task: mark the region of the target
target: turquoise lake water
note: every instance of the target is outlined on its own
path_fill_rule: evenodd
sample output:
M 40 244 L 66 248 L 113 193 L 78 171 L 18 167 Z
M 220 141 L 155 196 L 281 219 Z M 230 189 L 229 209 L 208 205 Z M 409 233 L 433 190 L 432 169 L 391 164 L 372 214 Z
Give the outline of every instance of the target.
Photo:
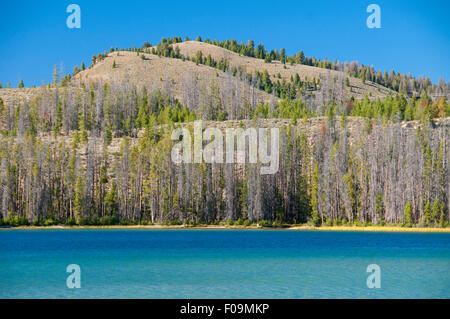
M 329 231 L 249 230 L 82 230 L 8 230 L 0 230 L 0 298 L 450 298 L 450 233 L 337 232 Z M 66 285 L 66 267 L 70 264 L 78 264 L 81 269 L 81 289 L 69 289 Z M 365 283 L 369 275 L 366 271 L 368 264 L 378 264 L 381 269 L 381 288 L 369 289 Z

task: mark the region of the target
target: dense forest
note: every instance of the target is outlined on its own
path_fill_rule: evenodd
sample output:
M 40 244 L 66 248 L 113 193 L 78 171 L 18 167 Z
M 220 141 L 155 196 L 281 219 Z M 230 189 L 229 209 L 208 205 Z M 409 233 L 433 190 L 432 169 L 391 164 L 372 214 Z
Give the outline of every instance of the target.
M 450 120 L 450 106 L 446 99 L 449 86 L 408 79 L 412 90 L 403 81 L 405 76 L 381 77 L 384 85 L 391 86 L 400 93 L 382 100 L 349 98 L 344 94 L 345 79 L 325 76 L 311 82 L 301 81 L 298 75 L 289 82 L 271 80 L 266 71 L 249 74 L 240 68 L 230 68 L 226 60 L 216 61 L 200 52 L 194 57 L 184 57 L 170 46 L 182 38 L 164 39 L 155 47 L 146 42 L 142 48 L 129 48 L 144 59 L 143 52 L 181 59 L 213 67 L 281 99 L 270 103 L 256 103 L 236 87 L 223 92 L 212 77 L 207 87 L 186 86 L 186 105 L 161 90 L 148 91 L 146 87 L 136 87 L 127 82 L 108 83 L 72 81 L 72 77 L 87 68 L 84 63 L 71 74 L 60 77 L 55 67 L 53 83 L 37 88 L 33 99 L 6 103 L 0 97 L 0 223 L 8 225 L 97 224 L 257 224 L 267 226 L 289 223 L 301 223 L 337 225 L 344 224 L 396 224 L 446 227 L 449 223 L 449 202 L 450 186 L 448 175 Z M 270 175 L 259 175 L 260 164 L 175 164 L 171 159 L 171 149 L 176 142 L 171 139 L 172 129 L 182 126 L 192 129 L 194 120 L 203 120 L 204 126 L 233 127 L 280 127 L 280 152 L 278 173 Z M 307 58 L 296 60 L 276 51 L 268 53 L 261 44 L 255 49 L 253 43 L 238 45 L 235 40 L 221 42 L 204 40 L 244 55 L 265 59 L 277 59 L 284 63 L 303 63 L 328 68 L 337 66 Z M 92 57 L 92 65 L 109 57 L 106 52 Z M 359 76 L 361 69 L 357 67 L 346 70 L 353 76 Z M 371 70 L 366 74 L 371 81 L 378 81 Z M 420 95 L 409 96 L 412 91 L 421 91 Z M 434 94 L 442 89 L 442 96 Z M 111 47 L 110 52 L 121 52 Z
M 65 224 L 228 223 L 269 225 L 287 223 L 366 224 L 447 225 L 450 185 L 448 181 L 449 137 L 449 119 L 432 119 L 448 116 L 449 107 L 444 98 L 434 102 L 424 96 L 418 100 L 396 97 L 378 101 L 353 101 L 340 105 L 330 101 L 326 107 L 311 109 L 301 100 L 284 100 L 274 105 L 258 105 L 253 109 L 243 103 L 230 103 L 215 90 L 203 91 L 198 108 L 190 109 L 169 96 L 124 84 L 114 86 L 98 83 L 77 87 L 62 87 L 56 82 L 51 88 L 44 87 L 31 102 L 6 105 L 0 100 L 0 161 L 1 171 L 0 210 L 3 224 Z M 258 164 L 174 164 L 170 158 L 172 129 L 178 125 L 191 125 L 195 119 L 216 120 L 221 113 L 221 120 L 231 119 L 227 114 L 235 114 L 232 122 L 215 122 L 242 127 L 276 126 L 277 118 L 285 119 L 281 126 L 279 171 L 272 175 L 259 175 Z M 419 118 L 415 128 L 405 128 L 401 119 Z

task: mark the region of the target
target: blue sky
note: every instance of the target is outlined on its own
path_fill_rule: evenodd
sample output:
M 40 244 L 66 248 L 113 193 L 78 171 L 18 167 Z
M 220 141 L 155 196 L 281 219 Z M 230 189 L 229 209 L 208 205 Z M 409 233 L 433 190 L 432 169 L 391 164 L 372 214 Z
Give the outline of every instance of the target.
M 267 49 L 284 48 L 289 55 L 303 49 L 307 56 L 348 61 L 358 60 L 360 64 L 373 65 L 376 69 L 391 70 L 416 76 L 427 75 L 436 83 L 442 76 L 446 82 L 450 80 L 450 0 L 409 1 L 361 0 L 343 1 L 251 1 L 140 1 L 88 1 L 82 0 L 60 1 L 8 1 L 0 0 L 0 81 L 4 87 L 9 80 L 14 88 L 22 78 L 26 86 L 41 85 L 43 81 L 50 82 L 54 64 L 67 73 L 83 61 L 89 66 L 91 56 L 111 47 L 124 47 L 141 46 L 145 40 L 155 44 L 163 37 L 177 36 L 194 38 L 198 35 L 219 40 L 234 38 L 240 41 L 254 40 L 256 44 L 263 43 Z M 76 2 L 81 8 L 81 29 L 69 29 L 66 25 L 66 6 Z M 370 29 L 365 25 L 368 14 L 365 9 L 371 2 L 381 6 L 381 29 Z

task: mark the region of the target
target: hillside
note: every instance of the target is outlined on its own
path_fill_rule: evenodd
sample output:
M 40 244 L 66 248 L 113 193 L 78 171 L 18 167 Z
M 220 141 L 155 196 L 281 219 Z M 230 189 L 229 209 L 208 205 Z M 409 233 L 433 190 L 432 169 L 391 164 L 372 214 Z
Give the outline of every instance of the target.
M 34 97 L 40 94 L 41 90 L 41 88 L 3 88 L 1 89 L 0 90 L 0 97 L 6 105 L 11 105 L 15 103 L 20 103 L 25 101 L 29 101 Z
M 251 222 L 276 223 L 342 223 L 346 224 L 377 223 L 443 225 L 447 223 L 448 182 L 442 160 L 448 157 L 449 119 L 438 119 L 429 124 L 414 121 L 387 125 L 380 122 L 351 117 L 338 119 L 314 118 L 300 121 L 295 125 L 287 119 L 266 119 L 239 121 L 206 121 L 203 127 L 215 127 L 223 130 L 228 127 L 280 127 L 279 165 L 274 175 L 259 175 L 260 164 L 175 164 L 171 159 L 171 126 L 164 125 L 108 140 L 92 131 L 82 140 L 83 131 L 74 134 L 60 135 L 41 133 L 34 137 L 28 134 L 17 137 L 0 136 L 0 181 L 4 186 L 0 191 L 3 201 L 0 207 L 3 220 L 12 225 L 65 223 L 69 224 L 162 223 L 174 224 L 187 223 Z M 384 171 L 383 178 L 370 178 L 377 175 L 380 170 Z M 17 181 L 6 172 L 17 172 Z M 410 216 L 402 211 L 410 204 Z M 431 158 L 436 159 L 436 166 L 429 163 Z M 433 216 L 426 212 L 433 207 Z M 424 144 L 428 152 L 421 152 Z
M 274 103 L 280 99 L 273 95 L 253 87 L 249 84 L 235 76 L 212 67 L 192 62 L 189 58 L 195 56 L 199 50 L 205 57 L 209 55 L 216 61 L 223 59 L 229 63 L 230 67 L 241 67 L 250 73 L 267 71 L 272 82 L 283 81 L 289 82 L 297 73 L 302 81 L 322 80 L 322 84 L 328 80 L 329 89 L 340 90 L 339 85 L 335 89 L 336 80 L 341 81 L 348 77 L 349 85 L 343 86 L 345 92 L 341 92 L 347 100 L 351 98 L 361 99 L 366 95 L 371 99 L 379 98 L 383 99 L 387 94 L 393 94 L 397 93 L 380 85 L 369 81 L 363 82 L 358 78 L 351 77 L 342 72 L 304 65 L 296 64 L 282 64 L 279 60 L 266 63 L 261 59 L 244 56 L 220 47 L 203 42 L 193 41 L 187 41 L 171 45 L 174 50 L 177 46 L 182 54 L 188 58 L 184 60 L 155 55 L 150 53 L 139 53 L 145 57 L 138 56 L 136 52 L 124 51 L 109 53 L 106 58 L 96 63 L 89 68 L 76 74 L 72 79 L 72 85 L 78 85 L 80 80 L 84 82 L 99 81 L 106 83 L 128 83 L 141 87 L 145 86 L 149 92 L 159 88 L 166 94 L 175 96 L 184 104 L 195 108 L 200 101 L 199 92 L 209 90 L 216 84 L 222 96 L 236 92 L 253 105 L 260 103 Z M 26 88 L 21 90 L 13 89 L 0 89 L 0 97 L 8 104 L 13 101 L 28 100 L 40 91 L 36 88 Z M 313 95 L 324 94 L 320 91 L 313 91 Z M 114 62 L 116 67 L 112 68 Z
M 0 89 L 0 221 L 11 225 L 64 223 L 71 224 L 150 223 L 232 223 L 236 222 L 295 223 L 394 224 L 447 225 L 449 203 L 448 162 L 450 146 L 450 106 L 443 97 L 434 101 L 425 94 L 419 98 L 383 95 L 389 91 L 350 77 L 350 86 L 343 83 L 347 77 L 344 73 L 303 65 L 284 65 L 277 61 L 266 63 L 260 59 L 246 57 L 207 43 L 188 41 L 130 50 L 112 50 L 93 57 L 91 66 L 52 84 L 36 88 Z M 174 130 L 176 126 L 189 126 L 200 118 L 206 126 L 220 129 L 253 127 L 251 145 L 258 146 L 259 161 L 235 164 L 227 162 L 181 163 L 173 160 Z M 280 128 L 279 142 L 270 140 L 266 145 L 278 147 L 278 152 L 268 155 L 254 132 L 263 127 Z M 260 168 L 267 163 L 276 170 L 260 174 Z
M 108 57 L 93 65 L 93 67 L 79 73 L 73 78 L 73 82 L 79 80 L 86 82 L 99 80 L 108 83 L 117 83 L 124 82 L 133 84 L 139 87 L 145 86 L 150 92 L 159 89 L 166 94 L 175 96 L 184 104 L 194 107 L 197 105 L 188 105 L 199 101 L 189 101 L 193 95 L 204 90 L 210 90 L 212 86 L 217 85 L 222 95 L 232 90 L 239 90 L 243 96 L 252 97 L 255 99 L 254 103 L 265 102 L 270 102 L 278 99 L 267 93 L 257 89 L 252 88 L 249 84 L 221 71 L 214 68 L 203 65 L 197 65 L 193 62 L 187 60 L 183 61 L 179 59 L 169 58 L 141 52 L 139 57 L 135 52 L 121 51 L 108 54 Z M 116 67 L 112 68 L 115 62 Z M 146 59 L 141 59 L 142 55 Z
M 271 128 L 278 128 L 285 131 L 290 128 L 298 134 L 305 134 L 309 147 L 313 146 L 316 138 L 321 134 L 322 127 L 327 121 L 327 117 L 316 117 L 308 119 L 301 120 L 294 124 L 288 119 L 259 119 L 255 122 L 251 120 L 202 121 L 202 125 L 203 129 L 212 128 L 217 128 L 224 132 L 228 128 L 234 128 L 232 129 L 257 127 L 270 129 Z M 102 137 L 91 136 L 89 140 L 94 148 L 95 154 L 107 153 L 109 164 L 116 160 L 120 153 L 124 137 L 112 137 L 111 142 L 105 145 Z M 355 145 L 361 137 L 362 132 L 366 129 L 367 122 L 364 118 L 358 117 L 346 117 L 346 130 L 349 146 Z M 51 134 L 42 133 L 39 137 L 43 143 L 53 147 L 57 147 L 59 143 L 69 146 L 73 144 L 74 135 L 71 133 L 54 138 Z M 391 128 L 400 131 L 407 135 L 412 135 L 419 129 L 423 129 L 428 126 L 418 121 L 403 121 L 403 122 L 392 124 Z M 431 126 L 433 131 L 443 130 L 446 134 L 450 134 L 450 118 L 436 119 L 431 121 Z M 136 146 L 140 139 L 144 138 L 145 132 L 144 128 L 135 132 L 129 139 L 130 146 Z M 84 166 L 89 151 L 88 144 L 82 144 L 76 151 Z M 180 127 L 188 128 L 193 126 L 192 122 L 186 123 L 178 123 Z M 169 127 L 165 124 L 154 128 L 156 132 L 160 129 L 163 131 Z M 382 131 L 383 125 L 373 121 L 373 126 Z M 337 123 L 341 119 L 336 119 Z
M 205 57 L 209 55 L 216 60 L 225 59 L 231 67 L 241 67 L 250 73 L 267 71 L 272 82 L 283 81 L 289 82 L 297 73 L 302 81 L 322 80 L 322 85 L 328 79 L 329 89 L 342 90 L 339 86 L 335 86 L 336 80 L 349 79 L 349 86 L 343 86 L 345 92 L 339 92 L 347 100 L 351 98 L 361 99 L 366 95 L 371 99 L 379 98 L 383 99 L 387 94 L 397 93 L 378 84 L 368 81 L 364 83 L 358 78 L 350 77 L 342 72 L 304 65 L 296 64 L 292 65 L 288 64 L 283 65 L 279 60 L 266 63 L 261 59 L 244 56 L 217 46 L 202 42 L 194 41 L 172 44 L 174 50 L 177 46 L 187 59 L 183 60 L 161 56 L 149 53 L 142 53 L 138 56 L 136 52 L 124 51 L 109 53 L 107 57 L 75 75 L 71 81 L 73 85 L 77 86 L 82 82 L 98 81 L 112 84 L 130 83 L 139 88 L 146 87 L 150 92 L 159 89 L 164 93 L 178 98 L 183 104 L 195 109 L 202 101 L 201 94 L 210 93 L 216 85 L 223 99 L 232 95 L 239 96 L 244 100 L 253 105 L 260 103 L 276 103 L 280 98 L 253 87 L 249 83 L 221 70 L 201 64 L 196 64 L 188 59 L 201 51 Z M 25 88 L 21 89 L 0 89 L 0 96 L 6 104 L 28 100 L 35 96 L 41 94 L 39 88 Z M 312 91 L 313 95 L 324 94 L 319 87 L 319 91 Z M 321 103 L 319 100 L 311 103 Z
M 366 95 L 376 98 L 381 98 L 390 93 L 395 94 L 395 92 L 375 83 L 368 81 L 364 83 L 358 78 L 350 77 L 344 73 L 333 70 L 329 70 L 322 68 L 298 64 L 291 65 L 287 63 L 284 65 L 279 61 L 273 61 L 265 64 L 264 60 L 240 55 L 236 53 L 214 45 L 202 42 L 194 41 L 187 41 L 179 43 L 173 44 L 174 47 L 179 47 L 181 54 L 191 57 L 196 55 L 199 50 L 205 56 L 209 55 L 216 60 L 224 59 L 230 62 L 230 65 L 237 67 L 244 67 L 248 72 L 261 71 L 267 70 L 273 81 L 278 80 L 278 73 L 282 79 L 288 81 L 298 73 L 302 80 L 317 80 L 322 77 L 330 76 L 331 78 L 348 77 L 352 92 L 350 92 L 350 88 L 346 88 L 348 97 L 353 96 L 356 98 L 361 98 Z

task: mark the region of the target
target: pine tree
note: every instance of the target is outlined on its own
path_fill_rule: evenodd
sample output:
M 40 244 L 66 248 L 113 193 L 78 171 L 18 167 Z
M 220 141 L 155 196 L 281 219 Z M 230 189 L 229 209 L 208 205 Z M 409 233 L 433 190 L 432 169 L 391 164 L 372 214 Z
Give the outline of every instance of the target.
M 75 151 L 77 149 L 80 142 L 80 136 L 78 132 L 79 131 L 75 131 L 73 134 L 72 139 L 72 147 Z
M 446 222 L 446 218 L 444 209 L 443 205 L 440 205 L 440 211 L 439 226 L 441 227 L 445 227 Z
M 317 162 L 315 162 L 312 176 L 311 185 L 311 215 L 312 221 L 314 225 L 318 226 L 321 224 L 321 220 L 319 216 L 318 205 L 318 201 L 319 179 L 319 175 Z
M 81 113 L 80 112 L 79 118 L 79 122 L 80 138 L 80 142 L 82 142 L 83 143 L 88 141 L 88 135 L 86 129 L 85 121 L 84 119 L 84 115 Z
M 54 71 L 52 76 L 53 78 L 53 85 L 57 85 L 59 82 L 59 76 L 58 72 L 57 67 L 58 66 L 54 65 Z
M 83 180 L 81 176 L 78 176 L 75 187 L 74 201 L 74 214 L 77 224 L 79 224 L 80 223 L 83 211 L 83 207 L 84 187 Z
M 112 132 L 111 127 L 109 124 L 106 128 L 105 135 L 105 146 L 109 146 L 111 144 L 112 138 Z
M 304 64 L 305 61 L 305 57 L 303 51 L 301 51 L 297 54 L 297 58 L 296 63 L 300 64 Z
M 283 65 L 286 61 L 285 49 L 283 48 L 281 48 L 280 53 L 280 60 L 282 64 L 283 62 Z
M 202 51 L 197 51 L 195 59 L 195 62 L 198 66 L 198 64 L 202 64 L 203 60 L 202 53 Z
M 410 227 L 412 226 L 412 218 L 411 205 L 409 201 L 408 201 L 404 209 L 404 213 L 403 220 L 404 225 Z
M 23 80 L 21 80 L 18 86 L 18 88 L 24 88 L 24 84 Z
M 436 199 L 433 204 L 431 211 L 431 222 L 435 224 L 438 220 L 439 213 L 440 209 L 440 204 L 438 199 Z
M 110 189 L 107 193 L 105 197 L 105 205 L 106 211 L 109 216 L 111 216 L 115 217 L 116 214 L 118 209 L 117 200 L 118 195 L 117 190 L 117 185 L 115 180 L 113 180 Z
M 425 225 L 429 225 L 431 220 L 431 205 L 429 199 L 426 203 L 424 210 L 423 220 L 423 224 Z
M 62 126 L 63 114 L 61 102 L 60 101 L 57 103 L 56 112 L 56 119 L 53 130 L 56 136 L 57 135 L 61 132 L 60 131 Z
M 384 212 L 383 197 L 381 193 L 378 193 L 377 198 L 375 211 L 377 220 L 379 222 L 384 222 Z

